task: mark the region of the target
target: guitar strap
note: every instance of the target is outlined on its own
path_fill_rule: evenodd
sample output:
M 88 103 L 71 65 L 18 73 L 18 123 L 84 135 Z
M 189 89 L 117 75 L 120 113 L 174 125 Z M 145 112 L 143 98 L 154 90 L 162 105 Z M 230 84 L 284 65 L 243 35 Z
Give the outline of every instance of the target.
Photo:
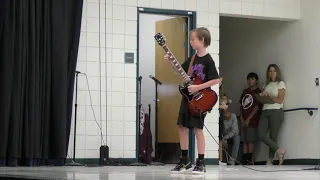
M 189 65 L 189 68 L 187 74 L 190 75 L 191 69 L 194 62 L 195 56 L 194 54 L 191 59 L 191 61 Z

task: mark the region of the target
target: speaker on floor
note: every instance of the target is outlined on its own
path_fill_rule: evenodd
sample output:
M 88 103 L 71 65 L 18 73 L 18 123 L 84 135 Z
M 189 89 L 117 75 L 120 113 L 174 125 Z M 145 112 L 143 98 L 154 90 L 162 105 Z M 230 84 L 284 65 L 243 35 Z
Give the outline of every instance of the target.
M 107 146 L 101 146 L 100 148 L 100 152 L 99 165 L 101 166 L 105 166 L 109 164 L 109 147 Z

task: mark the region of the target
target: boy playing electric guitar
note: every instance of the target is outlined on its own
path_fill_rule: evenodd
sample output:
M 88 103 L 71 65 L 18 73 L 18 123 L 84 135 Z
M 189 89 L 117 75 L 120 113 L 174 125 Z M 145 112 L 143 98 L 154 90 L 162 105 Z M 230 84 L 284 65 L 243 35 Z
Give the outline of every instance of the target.
M 181 65 L 186 72 L 190 69 L 189 75 L 191 78 L 195 75 L 202 79 L 204 83 L 199 85 L 191 85 L 187 88 L 191 93 L 219 84 L 219 76 L 214 62 L 210 54 L 206 52 L 206 48 L 210 45 L 211 41 L 211 36 L 209 31 L 205 28 L 201 27 L 202 28 L 197 28 L 191 31 L 190 38 L 190 45 L 198 52 L 194 56 L 190 57 Z M 189 129 L 193 129 L 197 139 L 198 157 L 196 164 L 192 172 L 196 174 L 201 174 L 205 172 L 204 156 L 205 150 L 205 140 L 203 132 L 203 126 L 205 115 L 197 116 L 192 116 L 188 108 L 188 101 L 183 97 L 181 102 L 179 114 L 177 122 L 180 139 L 180 145 L 182 153 L 180 162 L 176 166 L 175 168 L 170 171 L 173 173 L 178 173 L 183 172 L 192 168 L 191 160 L 188 157 L 188 137 Z M 164 58 L 168 63 L 169 56 L 167 53 Z

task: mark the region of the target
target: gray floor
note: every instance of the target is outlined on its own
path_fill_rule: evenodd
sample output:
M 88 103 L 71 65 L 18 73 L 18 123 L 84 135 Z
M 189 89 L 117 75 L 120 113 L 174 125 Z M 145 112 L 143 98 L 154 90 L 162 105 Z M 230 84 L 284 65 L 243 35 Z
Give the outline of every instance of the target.
M 190 173 L 175 175 L 170 175 L 170 170 L 174 165 L 168 165 L 166 166 L 156 166 L 134 167 L 117 166 L 101 167 L 38 167 L 34 168 L 22 167 L 4 167 L 0 168 L 0 177 L 4 176 L 25 178 L 34 179 L 74 179 L 85 180 L 83 179 L 92 180 L 162 180 L 171 179 L 175 180 L 190 179 L 221 179 L 225 180 L 230 179 L 238 179 L 242 180 L 255 179 L 267 180 L 302 179 L 311 180 L 320 179 L 320 171 L 296 171 L 274 172 L 258 172 L 239 166 L 207 166 L 207 172 L 203 175 L 193 175 Z M 263 171 L 282 170 L 300 170 L 306 168 L 311 168 L 316 166 L 281 166 L 283 167 L 275 166 L 250 166 L 248 167 Z

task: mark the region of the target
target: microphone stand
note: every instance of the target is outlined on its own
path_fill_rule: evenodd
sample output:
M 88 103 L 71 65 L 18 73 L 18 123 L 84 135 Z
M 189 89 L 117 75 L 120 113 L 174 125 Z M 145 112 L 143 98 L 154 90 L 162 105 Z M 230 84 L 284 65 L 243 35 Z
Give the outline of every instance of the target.
M 67 166 L 83 166 L 82 164 L 78 163 L 75 162 L 75 158 L 76 144 L 76 129 L 77 125 L 76 127 L 77 119 L 77 101 L 78 85 L 78 75 L 82 72 L 76 71 L 76 85 L 75 89 L 76 87 L 75 94 L 75 106 L 74 123 L 74 135 L 73 152 L 73 159 L 71 163 L 68 163 L 64 165 Z
M 140 111 L 142 107 L 141 98 L 141 88 L 142 80 L 142 76 L 140 76 L 137 78 L 139 85 L 139 110 L 138 114 L 139 112 L 138 118 L 139 116 L 138 121 L 139 121 L 138 126 L 138 131 L 137 131 L 139 139 L 137 144 L 138 144 L 137 150 L 138 152 L 137 162 L 130 164 L 130 166 L 147 166 L 147 164 L 141 163 L 140 160 L 140 122 L 141 124 L 140 117 Z
M 159 102 L 158 97 L 158 85 L 162 85 L 162 83 L 158 80 L 152 76 L 150 75 L 149 77 L 155 81 L 155 100 L 154 98 L 155 104 L 155 161 L 150 163 L 150 165 L 159 166 L 163 166 L 166 164 L 159 162 L 157 162 L 158 158 L 158 100 Z

